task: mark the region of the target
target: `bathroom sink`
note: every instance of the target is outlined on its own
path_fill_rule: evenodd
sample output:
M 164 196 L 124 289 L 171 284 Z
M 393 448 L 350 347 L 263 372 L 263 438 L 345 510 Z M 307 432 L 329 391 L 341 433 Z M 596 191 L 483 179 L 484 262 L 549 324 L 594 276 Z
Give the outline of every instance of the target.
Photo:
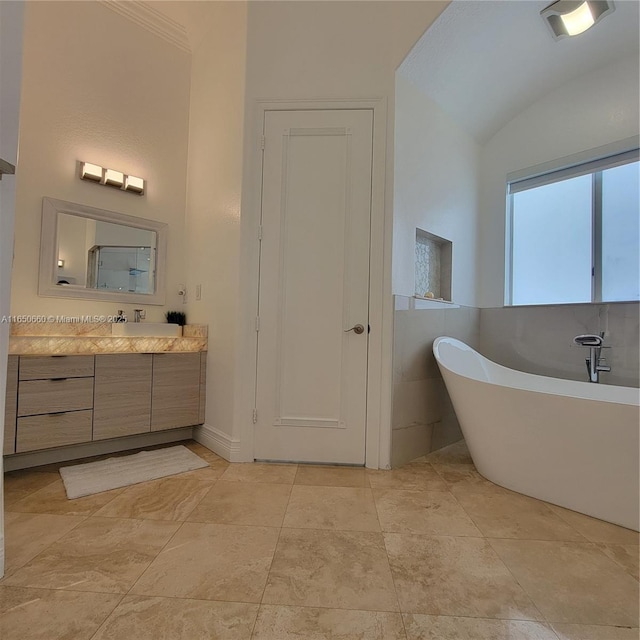
M 182 335 L 181 327 L 178 324 L 145 322 L 137 323 L 127 322 L 125 323 L 116 323 L 112 324 L 112 335 L 119 337 L 178 337 Z

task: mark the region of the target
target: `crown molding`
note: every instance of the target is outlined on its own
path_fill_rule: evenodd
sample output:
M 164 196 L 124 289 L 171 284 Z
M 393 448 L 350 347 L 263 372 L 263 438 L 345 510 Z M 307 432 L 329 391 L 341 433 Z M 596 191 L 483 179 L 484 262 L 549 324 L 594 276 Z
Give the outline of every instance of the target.
M 186 27 L 169 18 L 159 11 L 140 0 L 100 0 L 101 4 L 137 24 L 187 53 L 192 53 Z

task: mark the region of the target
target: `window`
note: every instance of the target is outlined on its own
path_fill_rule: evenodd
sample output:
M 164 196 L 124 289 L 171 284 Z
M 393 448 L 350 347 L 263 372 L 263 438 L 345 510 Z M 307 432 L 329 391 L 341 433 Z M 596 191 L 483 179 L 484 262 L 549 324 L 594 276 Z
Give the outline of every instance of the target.
M 508 188 L 510 239 L 510 262 L 507 304 L 524 305 L 625 301 L 640 300 L 640 164 L 635 150 L 564 169 L 510 182 Z

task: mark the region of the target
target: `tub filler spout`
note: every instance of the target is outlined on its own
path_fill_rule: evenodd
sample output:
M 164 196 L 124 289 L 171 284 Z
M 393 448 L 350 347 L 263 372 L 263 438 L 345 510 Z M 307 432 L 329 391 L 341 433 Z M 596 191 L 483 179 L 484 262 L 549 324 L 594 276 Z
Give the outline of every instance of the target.
M 602 372 L 610 372 L 611 368 L 604 363 L 605 359 L 601 354 L 601 350 L 606 347 L 602 347 L 604 335 L 602 331 L 600 335 L 590 334 L 584 334 L 574 337 L 574 344 L 589 348 L 589 357 L 585 359 L 587 369 L 590 383 L 599 383 L 599 374 Z

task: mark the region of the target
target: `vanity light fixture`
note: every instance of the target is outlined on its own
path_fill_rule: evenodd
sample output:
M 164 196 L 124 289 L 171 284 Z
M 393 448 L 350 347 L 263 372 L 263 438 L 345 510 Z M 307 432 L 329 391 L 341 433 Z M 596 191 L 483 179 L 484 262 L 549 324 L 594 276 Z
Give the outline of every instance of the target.
M 614 11 L 615 7 L 612 0 L 558 0 L 541 11 L 541 15 L 552 31 L 553 37 L 557 40 L 567 37 L 581 34 L 593 26 L 605 16 Z
M 119 187 L 117 188 L 122 188 L 124 181 L 124 173 L 111 169 L 105 169 L 104 182 L 105 185 Z
M 101 182 L 103 177 L 103 168 L 100 166 L 91 163 L 81 162 L 80 172 L 80 176 L 82 179 L 86 179 L 94 181 Z
M 85 162 L 80 162 L 80 179 L 89 180 L 104 185 L 113 187 L 139 195 L 143 195 L 145 191 L 145 180 L 139 177 L 128 175 L 116 170 Z
M 135 176 L 125 175 L 124 190 L 130 191 L 141 194 L 144 192 L 144 179 Z

